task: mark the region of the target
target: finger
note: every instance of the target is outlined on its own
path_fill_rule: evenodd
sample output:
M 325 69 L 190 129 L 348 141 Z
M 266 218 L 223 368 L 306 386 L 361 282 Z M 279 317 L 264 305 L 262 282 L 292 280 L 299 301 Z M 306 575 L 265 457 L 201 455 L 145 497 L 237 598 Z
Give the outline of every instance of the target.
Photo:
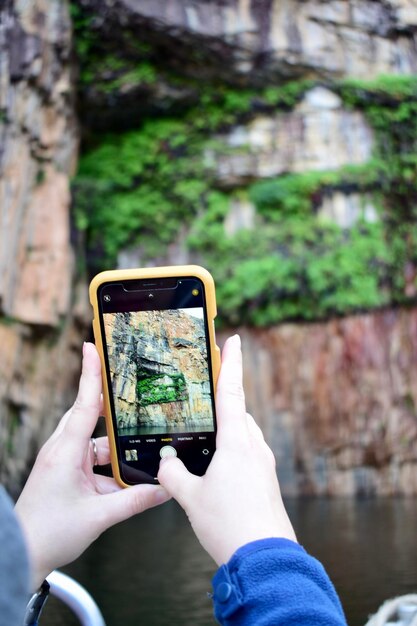
M 60 436 L 64 429 L 66 424 L 70 418 L 72 413 L 73 407 L 71 407 L 64 415 L 59 422 L 55 430 L 49 438 L 48 442 L 52 442 Z M 105 464 L 110 462 L 110 460 L 105 460 L 101 461 L 99 460 L 98 464 L 100 465 Z M 96 443 L 101 439 L 107 439 L 107 436 L 102 438 L 96 438 Z M 101 401 L 100 416 L 102 413 L 102 396 Z M 109 447 L 107 443 L 107 448 Z M 93 463 L 94 465 L 94 458 Z M 102 458 L 105 459 L 105 457 Z
M 103 530 L 132 516 L 169 500 L 171 496 L 168 493 L 164 488 L 160 486 L 144 484 L 145 485 L 137 485 L 109 493 L 99 498 L 99 511 L 97 513 L 102 521 L 102 528 Z
M 246 419 L 250 435 L 259 440 L 264 441 L 265 441 L 263 433 L 261 429 L 255 421 L 253 417 L 248 413 L 246 413 Z
M 64 426 L 64 430 L 69 443 L 73 443 L 78 447 L 90 438 L 98 419 L 100 408 L 100 400 L 102 384 L 101 381 L 101 366 L 98 354 L 94 345 L 90 343 L 85 343 L 83 349 L 83 357 L 82 370 L 77 398 Z
M 70 416 L 72 410 L 72 406 L 64 415 L 60 420 L 55 430 L 49 438 L 47 442 L 51 442 L 58 438 L 62 432 Z
M 158 475 L 158 481 L 166 490 L 171 496 L 175 498 L 182 507 L 186 509 L 190 501 L 195 487 L 200 483 L 201 479 L 188 471 L 180 459 L 173 457 L 166 457 L 161 460 Z
M 95 476 L 95 482 L 97 491 L 101 494 L 108 494 L 116 492 L 122 489 L 113 478 L 97 474 Z
M 249 433 L 252 438 L 252 441 L 259 445 L 257 447 L 264 457 L 268 457 L 271 464 L 274 469 L 276 466 L 276 461 L 275 456 L 273 452 L 265 440 L 263 433 L 261 429 L 257 424 L 254 419 L 251 415 L 247 413 L 246 415 Z
M 242 378 L 242 359 L 240 337 L 236 335 L 227 340 L 224 346 L 222 354 L 222 363 L 217 385 L 216 404 L 216 408 L 218 427 L 218 441 L 233 441 L 235 445 L 236 440 L 247 436 L 246 412 L 245 401 Z
M 93 439 L 90 439 L 89 444 L 89 451 L 90 455 L 89 459 L 92 466 L 97 465 L 104 465 L 110 463 L 110 451 L 108 437 L 106 436 L 95 438 L 96 450 L 96 455 L 94 452 L 94 448 Z

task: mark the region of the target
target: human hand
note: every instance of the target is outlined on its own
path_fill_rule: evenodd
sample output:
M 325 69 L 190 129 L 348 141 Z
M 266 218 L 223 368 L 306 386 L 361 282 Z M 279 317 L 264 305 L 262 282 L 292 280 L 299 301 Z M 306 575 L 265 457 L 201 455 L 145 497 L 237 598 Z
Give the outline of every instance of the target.
M 93 344 L 85 342 L 83 350 L 83 364 L 78 394 L 74 405 L 62 418 L 55 431 L 41 449 L 27 482 L 16 504 L 15 510 L 25 535 L 32 567 L 32 584 L 35 589 L 51 571 L 74 560 L 105 530 L 111 526 L 149 508 L 166 501 L 170 497 L 163 487 L 145 484 L 123 489 L 112 478 L 93 474 L 94 454 L 90 440 L 100 412 L 101 398 L 101 367 L 98 354 Z M 101 437 L 96 440 L 98 463 L 102 466 L 110 461 L 108 437 Z
M 242 380 L 242 358 L 240 346 L 240 338 L 236 335 L 226 342 L 222 355 L 222 364 L 217 387 L 216 403 L 218 428 L 215 453 L 205 475 L 201 477 L 190 474 L 178 458 L 166 457 L 161 461 L 158 477 L 159 481 L 184 509 L 201 544 L 219 565 L 228 561 L 238 548 L 254 540 L 272 537 L 286 538 L 296 541 L 295 534 L 283 504 L 275 469 L 275 459 L 260 430 L 251 416 L 246 411 Z

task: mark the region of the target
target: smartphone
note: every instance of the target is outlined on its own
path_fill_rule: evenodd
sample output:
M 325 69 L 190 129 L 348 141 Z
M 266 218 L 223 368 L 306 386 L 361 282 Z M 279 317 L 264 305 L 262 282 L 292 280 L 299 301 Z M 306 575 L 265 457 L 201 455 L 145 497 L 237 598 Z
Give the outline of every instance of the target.
M 157 475 L 161 458 L 165 456 L 178 456 L 192 474 L 204 475 L 215 451 L 216 421 L 214 397 L 215 387 L 220 366 L 220 352 L 215 340 L 214 319 L 217 313 L 213 278 L 205 268 L 191 265 L 141 269 L 105 271 L 97 275 L 90 284 L 90 299 L 94 312 L 93 327 L 96 345 L 102 362 L 104 408 L 110 447 L 113 475 L 122 486 L 144 483 L 158 484 Z

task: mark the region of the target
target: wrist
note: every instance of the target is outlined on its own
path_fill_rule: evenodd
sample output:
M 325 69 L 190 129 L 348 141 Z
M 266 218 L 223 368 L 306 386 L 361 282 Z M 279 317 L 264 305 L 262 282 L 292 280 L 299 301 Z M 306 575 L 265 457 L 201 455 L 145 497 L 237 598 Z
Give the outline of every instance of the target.
M 243 547 L 258 541 L 267 540 L 271 539 L 289 541 L 293 543 L 298 543 L 292 526 L 284 528 L 278 528 L 275 526 L 271 527 L 248 529 L 245 532 L 235 533 L 223 542 L 216 541 L 216 544 L 211 552 L 211 554 L 218 566 L 228 562 L 235 553 Z
M 33 539 L 27 539 L 27 546 L 29 558 L 31 578 L 30 579 L 31 586 L 30 587 L 31 591 L 34 592 L 40 588 L 43 582 L 54 568 L 50 566 L 44 561 L 43 554 L 46 553 L 42 546 Z
M 43 582 L 53 569 L 45 562 L 44 557 L 47 553 L 47 547 L 43 546 L 41 537 L 36 534 L 31 527 L 28 519 L 17 503 L 15 507 L 15 512 L 19 521 L 26 547 L 30 569 L 30 589 L 33 593 L 40 588 Z
M 31 590 L 33 593 L 40 588 L 45 580 L 52 570 L 48 568 L 40 568 L 32 565 L 31 572 Z

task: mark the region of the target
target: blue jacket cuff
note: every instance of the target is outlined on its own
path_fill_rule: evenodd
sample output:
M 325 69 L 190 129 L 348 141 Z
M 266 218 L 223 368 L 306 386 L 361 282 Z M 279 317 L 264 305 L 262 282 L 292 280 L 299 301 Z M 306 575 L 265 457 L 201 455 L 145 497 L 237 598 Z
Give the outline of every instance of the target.
M 240 562 L 250 555 L 272 549 L 283 549 L 306 554 L 304 548 L 295 542 L 282 538 L 264 538 L 266 539 L 257 540 L 240 547 L 232 556 L 228 563 L 221 566 L 212 579 L 213 592 L 213 599 L 215 607 L 215 615 L 221 622 L 235 613 L 244 603 L 244 596 L 241 588 L 238 574 Z
M 255 624 L 259 626 L 287 626 L 291 624 L 299 626 L 346 626 L 343 610 L 336 592 L 321 563 L 312 557 L 299 544 L 286 539 L 270 538 L 252 542 L 238 549 L 233 555 L 227 564 L 220 567 L 213 579 L 215 616 L 219 622 L 225 626 L 247 626 Z

